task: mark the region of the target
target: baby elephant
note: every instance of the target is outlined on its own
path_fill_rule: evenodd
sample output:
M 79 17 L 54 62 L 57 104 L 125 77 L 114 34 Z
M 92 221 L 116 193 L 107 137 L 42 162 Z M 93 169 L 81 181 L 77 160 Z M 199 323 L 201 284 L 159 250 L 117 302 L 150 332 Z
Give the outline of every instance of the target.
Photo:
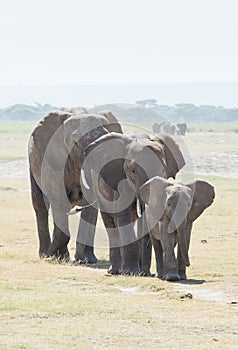
M 186 279 L 186 266 L 190 265 L 188 253 L 191 233 L 193 221 L 197 219 L 207 207 L 211 205 L 215 196 L 214 187 L 207 182 L 198 180 L 189 184 L 183 184 L 161 178 L 156 176 L 145 183 L 140 189 L 141 200 L 147 204 L 146 211 L 146 215 L 147 225 L 155 252 L 157 271 L 157 277 L 170 281 L 182 280 Z M 177 255 L 177 260 L 175 256 L 174 248 L 178 242 Z

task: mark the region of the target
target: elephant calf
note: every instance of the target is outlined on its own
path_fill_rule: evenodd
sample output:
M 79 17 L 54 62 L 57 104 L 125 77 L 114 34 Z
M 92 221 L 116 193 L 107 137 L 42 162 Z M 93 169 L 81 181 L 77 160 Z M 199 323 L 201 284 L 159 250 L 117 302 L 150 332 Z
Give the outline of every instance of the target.
M 184 184 L 172 182 L 169 180 L 156 176 L 145 183 L 140 189 L 140 194 L 143 201 L 147 204 L 146 213 L 147 223 L 150 230 L 152 243 L 154 247 L 155 251 L 157 271 L 157 277 L 165 279 L 169 281 L 182 280 L 186 279 L 186 266 L 190 265 L 188 253 L 193 222 L 201 215 L 204 210 L 212 204 L 215 196 L 214 188 L 207 182 L 198 180 L 192 183 L 184 185 Z M 178 242 L 177 255 L 177 260 L 175 256 L 174 248 Z

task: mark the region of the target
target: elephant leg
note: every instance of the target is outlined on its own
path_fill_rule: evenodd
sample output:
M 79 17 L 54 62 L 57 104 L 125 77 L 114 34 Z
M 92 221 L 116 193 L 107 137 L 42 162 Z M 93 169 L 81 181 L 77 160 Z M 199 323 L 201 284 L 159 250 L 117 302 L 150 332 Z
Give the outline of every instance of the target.
M 178 267 L 178 272 L 181 280 L 185 280 L 187 279 L 186 270 L 186 266 L 183 262 L 181 250 L 181 248 L 178 244 L 177 251 Z
M 163 255 L 163 251 L 162 246 L 160 240 L 157 239 L 153 237 L 153 234 L 150 235 L 153 246 L 155 252 L 156 264 L 156 277 L 162 279 L 164 276 L 164 268 Z
M 177 250 L 178 270 L 180 277 L 181 280 L 185 280 L 187 279 L 186 272 L 186 267 L 190 266 L 189 256 L 188 254 L 190 242 L 192 226 L 192 222 L 188 222 L 188 223 L 183 224 L 178 228 L 177 233 L 178 245 Z
M 48 254 L 48 249 L 50 245 L 51 241 L 50 237 L 48 219 L 49 204 L 43 194 L 41 190 L 37 184 L 32 174 L 30 172 L 31 189 L 32 201 L 36 216 L 39 241 L 39 256 L 42 257 L 46 257 Z
M 115 224 L 114 218 L 109 214 L 105 212 L 101 211 L 101 215 L 106 229 L 108 234 L 109 242 L 109 250 L 110 262 L 110 266 L 108 270 L 108 273 L 116 275 L 120 273 L 121 269 L 121 261 L 120 242 L 120 238 L 118 229 Z
M 77 237 L 76 247 L 75 260 L 77 261 L 79 260 L 84 261 L 90 264 L 94 264 L 97 263 L 97 259 L 94 253 L 94 240 L 97 220 L 98 214 L 98 210 L 93 206 L 84 209 L 81 213 Z M 88 202 L 83 197 L 82 206 L 88 205 Z
M 151 268 L 152 245 L 149 233 L 147 233 L 148 229 L 145 217 L 143 216 L 137 219 L 137 235 L 140 239 L 139 240 L 139 255 L 140 271 L 140 275 L 143 276 L 151 276 L 150 268 Z
M 148 233 L 146 236 L 141 239 L 140 239 L 139 243 L 140 257 L 140 275 L 143 276 L 151 276 L 150 267 L 151 269 L 151 262 L 152 248 L 152 244 Z
M 121 246 L 122 266 L 122 274 L 129 275 L 138 275 L 140 271 L 139 264 L 139 245 L 134 229 L 134 223 L 132 220 L 132 209 L 129 207 L 116 215 L 116 220 L 120 235 Z
M 149 234 L 146 234 L 144 237 L 139 240 L 140 261 L 140 275 L 145 276 L 151 276 L 150 267 L 151 269 L 151 261 L 152 249 L 152 245 L 151 240 Z
M 69 254 L 68 250 L 67 245 L 70 239 L 70 235 L 68 227 L 68 218 L 66 214 L 67 210 L 67 209 L 63 210 L 59 210 L 59 209 L 52 206 L 53 219 L 54 221 L 53 239 L 48 251 L 49 256 L 54 256 L 61 259 L 67 259 L 69 258 Z
M 85 257 L 89 265 L 90 264 L 96 264 L 97 262 L 97 258 L 94 253 L 94 246 L 92 245 L 85 245 L 84 254 Z
M 172 233 L 168 233 L 167 227 L 166 227 L 162 224 L 160 227 L 160 234 L 163 251 L 164 271 L 164 276 L 165 280 L 170 281 L 176 281 L 180 279 L 180 277 L 178 273 L 178 266 L 176 258 L 174 252 L 174 234 Z

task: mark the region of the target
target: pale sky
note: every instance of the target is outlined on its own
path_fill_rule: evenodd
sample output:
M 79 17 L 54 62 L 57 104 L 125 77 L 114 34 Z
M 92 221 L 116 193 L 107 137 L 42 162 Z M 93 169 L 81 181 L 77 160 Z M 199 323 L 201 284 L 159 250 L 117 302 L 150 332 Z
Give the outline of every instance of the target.
M 13 85 L 44 85 L 126 83 L 216 82 L 221 81 L 238 81 L 238 36 L 238 0 L 96 0 L 0 0 L 0 86 Z

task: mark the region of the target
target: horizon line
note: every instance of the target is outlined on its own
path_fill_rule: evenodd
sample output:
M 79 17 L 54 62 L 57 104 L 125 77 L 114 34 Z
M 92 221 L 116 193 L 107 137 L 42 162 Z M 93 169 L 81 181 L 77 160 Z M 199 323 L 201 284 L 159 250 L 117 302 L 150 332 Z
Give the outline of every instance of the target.
M 224 81 L 198 81 L 176 82 L 137 82 L 113 83 L 101 83 L 97 82 L 93 83 L 49 83 L 41 84 L 43 83 L 37 84 L 9 84 L 11 85 L 6 84 L 2 85 L 0 83 L 0 88 L 15 88 L 20 87 L 18 88 L 27 87 L 52 87 L 81 86 L 116 86 L 129 85 L 127 86 L 136 85 L 142 86 L 149 85 L 186 85 L 195 84 L 199 85 L 204 84 L 227 84 L 238 83 L 238 80 L 226 80 Z

